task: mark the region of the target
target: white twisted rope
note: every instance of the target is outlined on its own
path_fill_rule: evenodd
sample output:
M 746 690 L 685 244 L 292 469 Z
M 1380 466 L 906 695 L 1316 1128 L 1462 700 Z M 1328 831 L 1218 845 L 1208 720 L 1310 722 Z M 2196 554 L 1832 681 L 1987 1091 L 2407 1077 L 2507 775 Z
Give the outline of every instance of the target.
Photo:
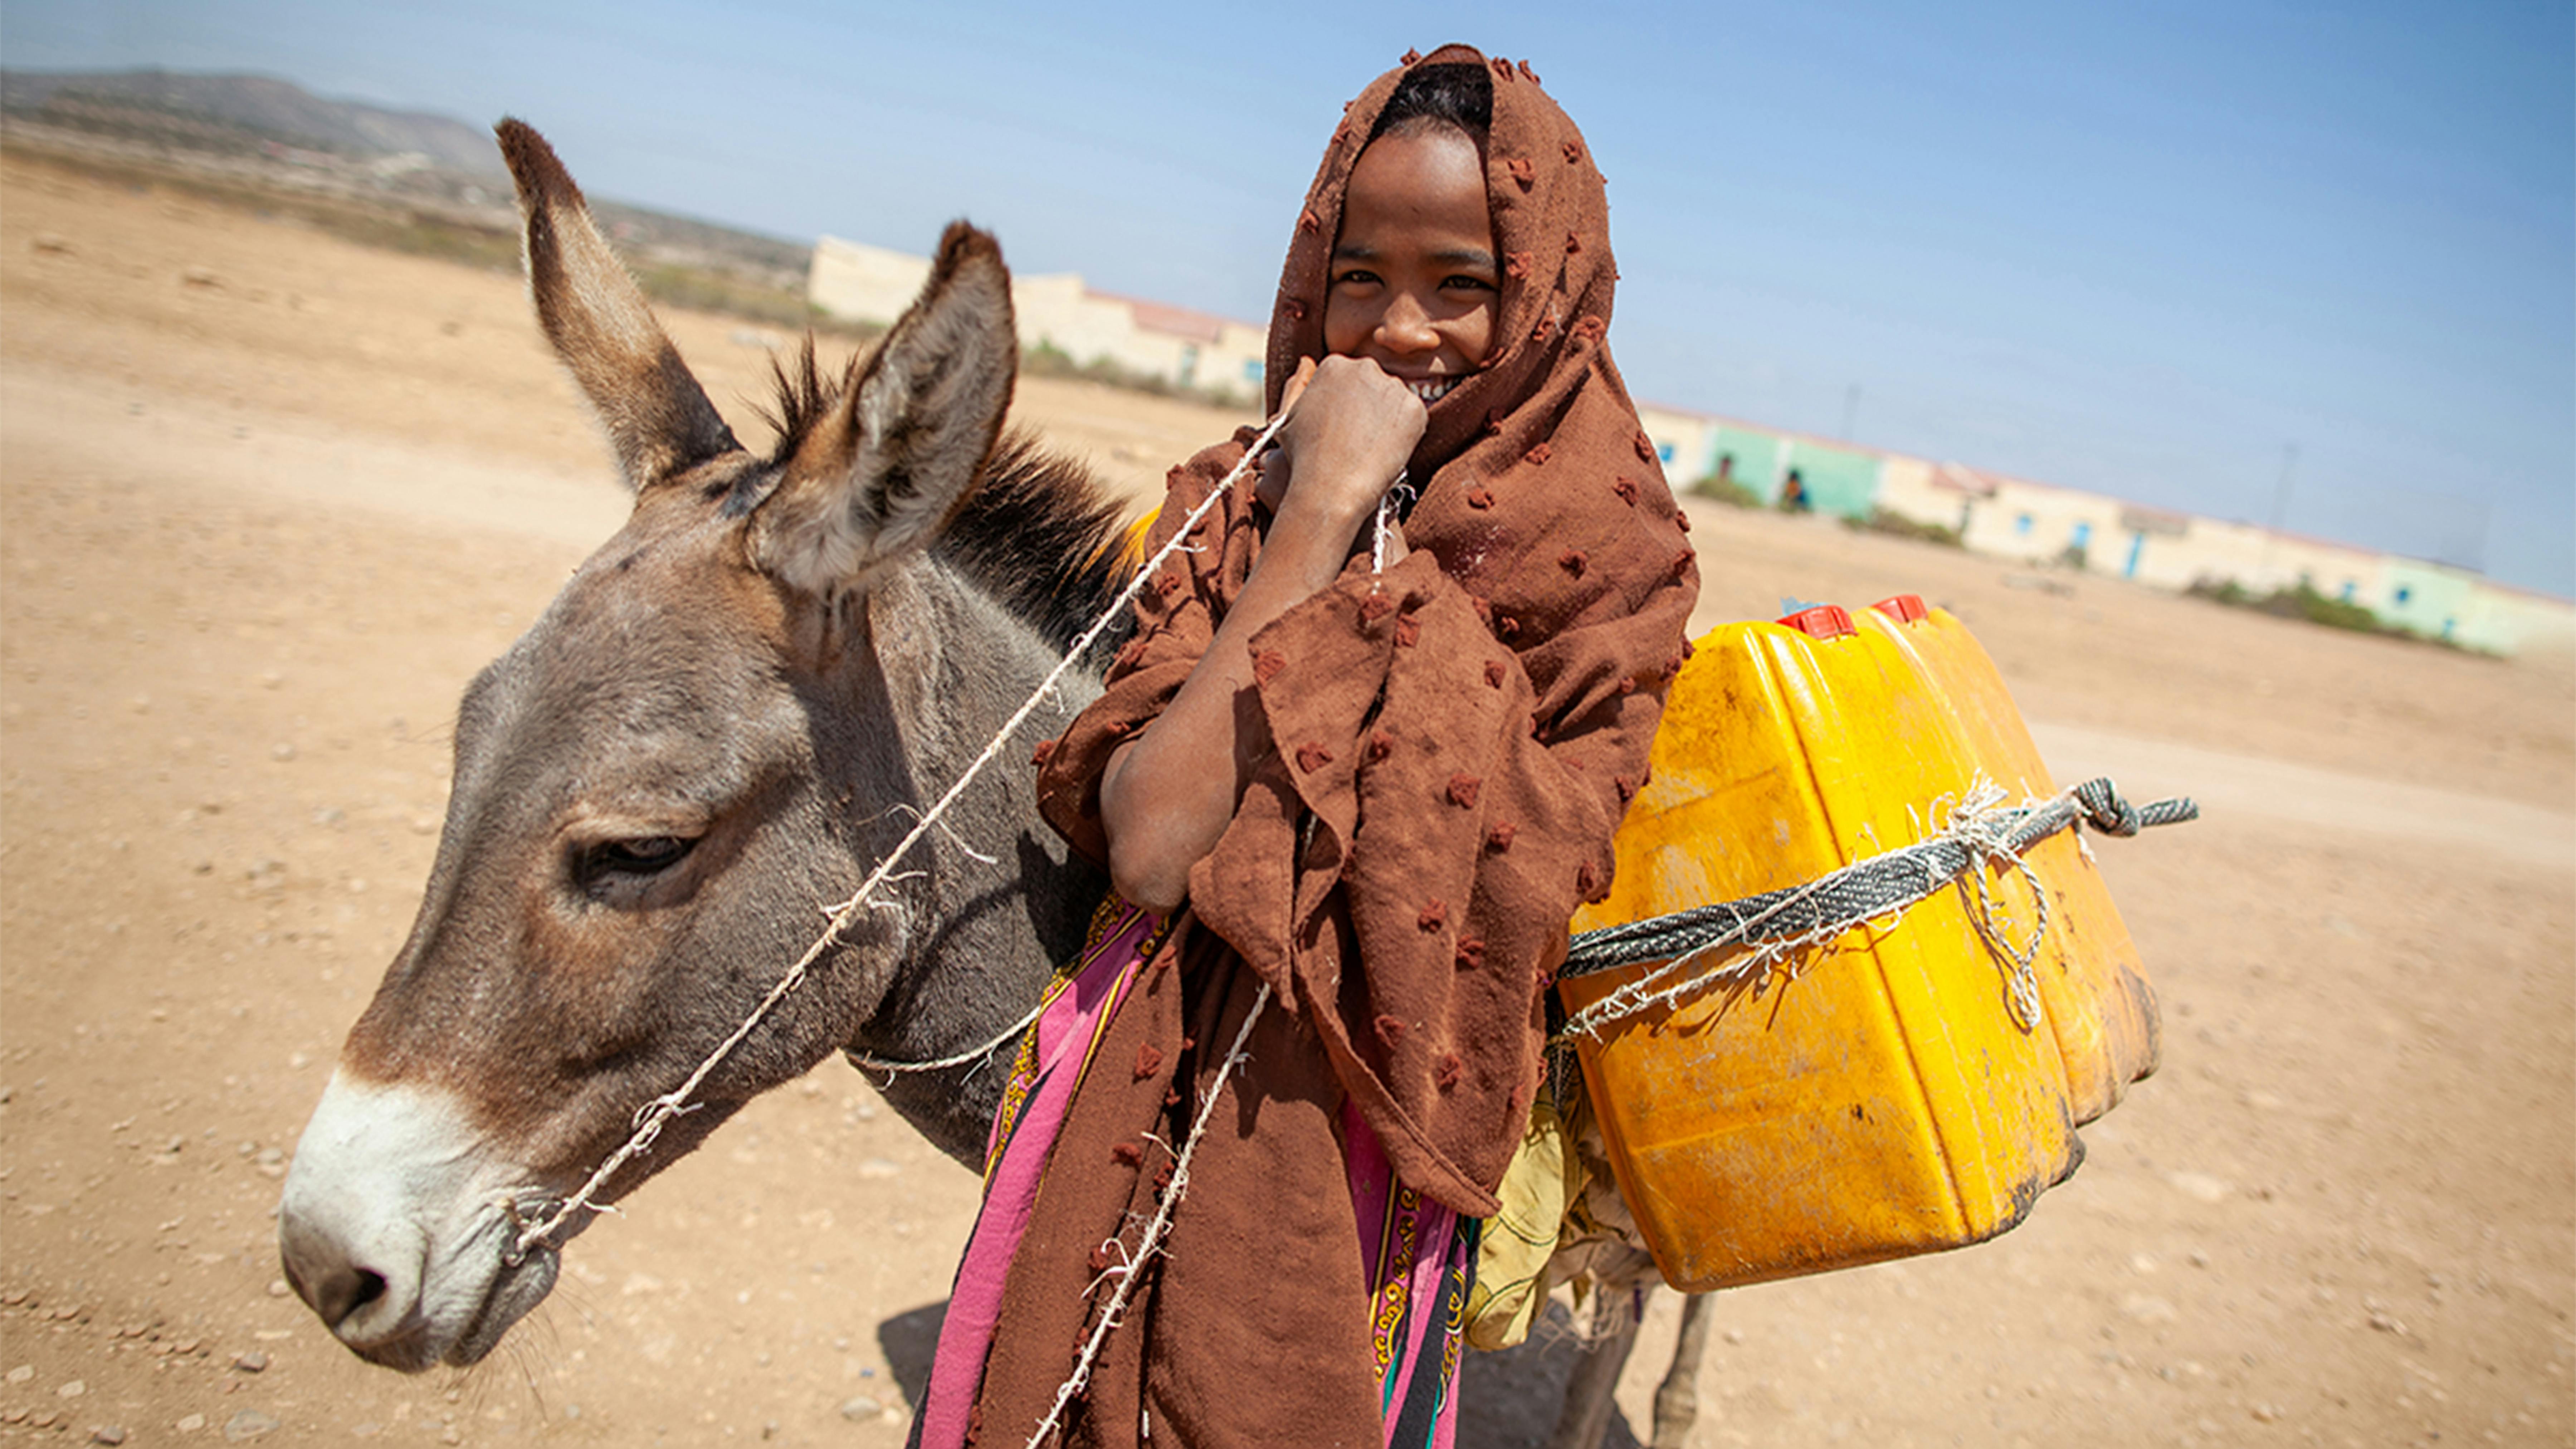
M 883 1059 L 853 1050 L 844 1050 L 844 1058 L 861 1071 L 880 1071 L 889 1074 L 889 1083 L 893 1075 L 944 1070 L 986 1058 L 994 1051 L 1020 1037 L 1045 1011 L 1045 1001 L 1041 1000 L 1040 1004 L 1014 1023 L 980 1045 L 950 1056 L 928 1061 L 899 1061 Z
M 1036 1449 L 1057 1428 L 1066 1406 L 1081 1392 L 1108 1336 L 1116 1327 L 1144 1267 L 1157 1252 L 1168 1234 L 1173 1213 L 1186 1191 L 1191 1163 L 1228 1078 L 1245 1057 L 1249 1035 L 1271 999 L 1271 987 L 1265 982 L 1259 989 L 1230 1048 L 1200 1104 L 1183 1147 L 1174 1160 L 1173 1174 L 1133 1254 L 1105 1271 L 1101 1281 L 1114 1279 L 1116 1284 L 1070 1374 L 1029 1439 L 1027 1449 Z
M 804 979 L 813 965 L 831 949 L 908 852 L 935 827 L 946 813 L 1101 636 L 1120 617 L 1167 559 L 1182 548 L 1199 522 L 1236 483 L 1286 423 L 1286 410 L 1269 422 L 1239 462 L 1186 517 L 1163 546 L 1147 559 L 1094 623 L 1075 642 L 940 799 L 934 803 L 847 900 L 832 908 L 830 923 L 732 1033 L 678 1086 L 637 1109 L 632 1136 L 603 1162 L 578 1189 L 521 1232 L 504 1254 L 513 1264 L 554 1235 L 578 1213 L 591 1210 L 592 1200 L 619 1168 L 649 1149 L 670 1120 L 696 1108 L 692 1100 L 700 1086 Z
M 1401 518 L 1406 502 L 1414 496 L 1407 471 L 1401 471 L 1380 500 L 1374 512 L 1372 539 L 1372 574 L 1384 573 L 1387 546 L 1391 530 Z
M 2052 916 L 2048 890 L 2012 840 L 2014 819 L 2057 801 L 2072 800 L 2073 791 L 2063 792 L 2049 802 L 2030 802 L 2024 810 L 2008 814 L 1999 808 L 2004 792 L 1982 777 L 1951 816 L 1947 835 L 1969 851 L 1970 865 L 1957 882 L 1968 918 L 1997 961 L 2011 963 L 2006 975 L 2006 1003 L 2016 1025 L 2025 1033 L 2035 1032 L 2042 1020 L 2042 1005 L 2034 964 Z M 2005 932 L 2001 908 L 1987 879 L 1990 866 L 2002 861 L 2022 877 L 2034 904 L 2036 919 L 2026 942 L 2014 943 Z M 1979 790 L 1993 792 L 1980 802 Z

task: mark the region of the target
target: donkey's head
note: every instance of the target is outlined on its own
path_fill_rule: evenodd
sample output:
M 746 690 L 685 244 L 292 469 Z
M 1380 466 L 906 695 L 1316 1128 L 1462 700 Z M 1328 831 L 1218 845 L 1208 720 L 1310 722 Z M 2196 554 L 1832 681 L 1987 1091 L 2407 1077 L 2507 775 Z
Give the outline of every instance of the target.
M 477 1361 L 553 1284 L 555 1251 L 511 1252 L 515 1217 L 568 1194 L 629 1133 L 635 1108 L 683 1080 L 817 936 L 826 906 L 849 895 L 897 807 L 913 802 L 920 731 L 961 731 L 975 708 L 929 697 L 944 681 L 1008 674 L 1013 649 L 1045 655 L 1044 629 L 985 627 L 1008 611 L 926 558 L 989 468 L 1018 360 L 1006 272 L 992 239 L 962 224 L 950 227 L 922 295 L 873 355 L 836 389 L 806 375 L 786 388 L 782 445 L 760 458 L 737 444 L 594 226 L 578 189 L 538 133 L 512 120 L 499 129 L 525 213 L 525 264 L 542 327 L 599 417 L 636 501 L 629 523 L 582 566 L 529 632 L 470 684 L 457 717 L 453 796 L 417 923 L 353 1033 L 299 1149 L 280 1214 L 287 1276 L 342 1341 L 370 1360 L 404 1369 Z M 616 1199 L 750 1098 L 866 1035 L 928 943 L 923 892 L 960 888 L 941 882 L 862 915 L 814 974 L 704 1085 L 702 1103 L 606 1185 Z

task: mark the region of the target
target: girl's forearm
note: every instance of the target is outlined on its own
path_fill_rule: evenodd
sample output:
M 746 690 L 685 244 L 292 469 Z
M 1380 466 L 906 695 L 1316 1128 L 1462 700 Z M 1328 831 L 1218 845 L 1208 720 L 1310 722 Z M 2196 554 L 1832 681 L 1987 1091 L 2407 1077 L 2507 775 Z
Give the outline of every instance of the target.
M 1189 872 L 1221 839 L 1268 739 L 1254 699 L 1248 642 L 1273 620 L 1330 586 L 1420 437 L 1427 417 L 1421 400 L 1372 362 L 1336 356 L 1302 365 L 1284 395 L 1295 415 L 1264 464 L 1259 492 L 1276 510 L 1249 578 L 1224 615 L 1198 665 L 1150 728 L 1113 754 L 1103 777 L 1101 806 L 1113 884 L 1128 900 L 1154 910 L 1173 910 L 1187 894 Z M 1389 564 L 1402 555 L 1401 539 L 1390 539 Z
M 1332 584 L 1349 556 L 1359 526 L 1324 511 L 1298 508 L 1292 498 L 1268 532 L 1260 557 L 1193 672 L 1151 727 L 1112 754 L 1101 785 L 1102 823 L 1109 843 L 1112 884 L 1129 901 L 1160 912 L 1175 908 L 1187 894 L 1189 871 L 1215 847 L 1230 822 L 1256 761 L 1269 744 L 1250 693 L 1254 682 L 1248 644 L 1268 623 Z M 1390 564 L 1401 542 L 1390 538 Z

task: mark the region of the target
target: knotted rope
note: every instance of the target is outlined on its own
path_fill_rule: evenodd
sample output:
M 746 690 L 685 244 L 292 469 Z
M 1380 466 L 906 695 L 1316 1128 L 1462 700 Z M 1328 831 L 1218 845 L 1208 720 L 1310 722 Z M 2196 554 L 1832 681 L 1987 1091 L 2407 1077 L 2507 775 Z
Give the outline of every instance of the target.
M 1954 806 L 1935 808 L 1940 831 L 1926 840 L 1859 861 L 1801 885 L 1583 933 L 1573 936 L 1559 979 L 1577 978 L 1622 966 L 1658 964 L 1567 1020 L 1554 1042 L 1598 1033 L 1606 1026 L 1713 988 L 1737 994 L 1798 973 L 1797 958 L 1859 926 L 1894 922 L 1906 909 L 1956 881 L 1980 936 L 2011 968 L 2007 973 L 2008 1004 L 2025 1032 L 2036 1028 L 2039 1008 L 2032 966 L 2048 920 L 2047 897 L 2022 857 L 2032 845 L 2081 821 L 2108 836 L 2131 837 L 2143 828 L 2197 819 L 2199 807 L 2186 796 L 2132 806 L 2108 778 L 2096 778 L 2043 801 L 2007 807 L 2002 789 L 1982 779 Z M 2011 941 L 1986 883 L 1987 865 L 2008 866 L 2031 883 L 2039 917 L 2025 940 Z M 1706 958 L 1734 946 L 1751 949 L 1720 964 L 1702 965 Z

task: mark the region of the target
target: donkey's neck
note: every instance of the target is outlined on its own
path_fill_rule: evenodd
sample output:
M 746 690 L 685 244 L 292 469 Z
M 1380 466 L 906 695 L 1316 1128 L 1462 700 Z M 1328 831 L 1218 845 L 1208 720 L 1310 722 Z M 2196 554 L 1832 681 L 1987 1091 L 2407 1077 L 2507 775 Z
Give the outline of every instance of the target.
M 887 1061 L 939 1061 L 994 1042 L 1031 1009 L 1055 967 L 1078 949 L 1087 920 L 1107 887 L 1104 873 L 1071 852 L 1036 811 L 1031 743 L 1056 732 L 1100 690 L 1097 673 L 1077 666 L 912 853 L 907 877 L 884 893 L 894 903 L 890 971 L 883 997 L 849 1043 L 852 1052 Z M 869 590 L 867 623 L 893 733 L 883 743 L 918 808 L 926 810 L 983 754 L 1061 656 L 1038 634 L 935 553 L 907 565 Z M 961 1162 L 977 1167 L 1017 1042 L 1016 1036 L 964 1066 L 879 1079 L 885 1098 L 934 1144 Z M 901 809 L 858 832 L 862 854 L 889 846 L 919 818 Z

